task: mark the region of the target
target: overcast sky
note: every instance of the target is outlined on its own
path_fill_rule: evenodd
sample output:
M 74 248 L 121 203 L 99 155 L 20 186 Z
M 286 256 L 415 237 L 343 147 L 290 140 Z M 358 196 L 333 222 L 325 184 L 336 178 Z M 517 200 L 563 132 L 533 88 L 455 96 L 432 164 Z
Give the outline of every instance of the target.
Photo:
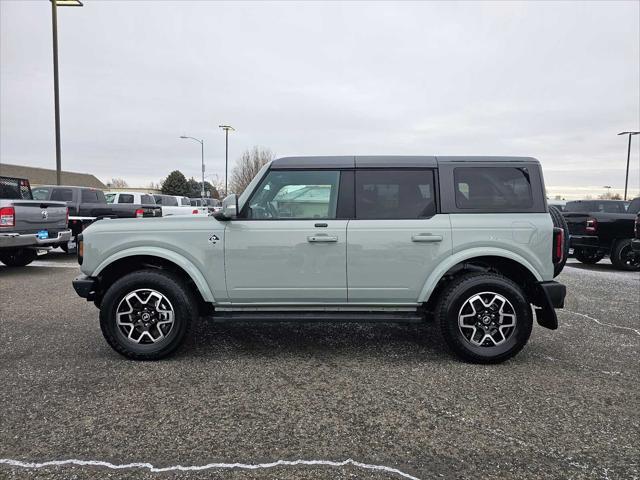
M 237 128 L 230 138 L 230 163 L 253 144 L 269 148 L 277 155 L 363 154 L 518 155 L 535 156 L 542 161 L 549 190 L 585 187 L 624 186 L 627 141 L 616 133 L 640 128 L 640 2 L 416 3 L 237 3 L 158 1 L 86 1 L 83 7 L 58 9 L 63 169 L 97 174 L 103 181 L 120 176 L 136 187 L 157 181 L 176 168 L 198 177 L 200 166 L 199 144 L 177 138 L 182 134 L 204 138 L 207 174 L 224 174 L 224 136 L 216 126 L 225 122 Z M 0 0 L 0 162 L 55 168 L 55 154 L 50 2 Z M 637 135 L 632 148 L 631 187 L 639 189 L 640 139 Z

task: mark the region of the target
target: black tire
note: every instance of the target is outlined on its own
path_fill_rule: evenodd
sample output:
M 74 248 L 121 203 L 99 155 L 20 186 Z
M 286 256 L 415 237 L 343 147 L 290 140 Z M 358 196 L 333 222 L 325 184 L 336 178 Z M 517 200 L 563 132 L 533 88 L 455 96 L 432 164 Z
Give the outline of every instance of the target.
M 615 244 L 610 257 L 612 264 L 618 269 L 629 271 L 640 271 L 640 258 L 634 254 L 631 244 L 631 239 L 623 239 L 617 241 Z
M 164 271 L 163 270 L 141 270 L 128 274 L 117 281 L 109 288 L 102 299 L 100 311 L 100 324 L 103 335 L 111 347 L 125 357 L 136 360 L 156 360 L 166 357 L 174 352 L 182 345 L 188 334 L 192 324 L 197 317 L 197 305 L 195 299 L 180 279 L 173 275 Z M 163 296 L 168 302 L 168 308 L 174 311 L 174 319 L 171 328 L 163 332 L 162 338 L 156 343 L 136 343 L 126 338 L 136 328 L 135 332 L 139 332 L 143 325 L 130 328 L 118 326 L 116 316 L 119 306 L 134 308 L 123 299 L 133 292 L 146 289 L 152 290 Z M 160 339 L 160 323 L 151 326 L 148 335 L 156 334 Z M 121 317 L 127 322 L 133 316 L 143 312 Z M 136 301 L 138 305 L 151 307 L 152 304 L 144 304 Z M 144 334 L 134 333 L 141 339 Z M 145 334 L 145 341 L 150 341 Z M 146 303 L 151 300 L 147 296 Z M 157 316 L 157 312 L 150 313 Z M 167 305 L 156 302 L 162 306 Z
M 34 261 L 37 257 L 37 251 L 32 249 L 18 249 L 2 252 L 0 252 L 0 261 L 4 264 L 9 267 L 22 267 L 27 265 Z
M 60 244 L 60 248 L 62 249 L 64 253 L 69 254 L 69 250 L 68 243 L 62 243 L 64 244 Z
M 532 331 L 532 316 L 530 306 L 519 286 L 509 279 L 500 275 L 491 273 L 469 273 L 456 278 L 444 289 L 439 298 L 434 313 L 442 336 L 447 344 L 456 355 L 469 362 L 487 364 L 500 363 L 514 356 L 526 345 Z M 478 332 L 483 336 L 476 339 L 479 343 L 484 337 L 483 329 L 472 326 L 463 329 L 459 327 L 458 315 L 470 307 L 467 301 L 477 294 L 487 292 L 501 296 L 510 303 L 503 308 L 515 315 L 513 330 L 506 328 L 497 345 L 488 339 L 480 345 L 475 345 L 467 338 L 470 328 L 472 340 Z M 490 295 L 485 295 L 481 302 L 489 301 Z M 477 324 L 482 324 L 482 319 L 477 319 Z M 473 312 L 477 311 L 476 307 L 471 307 Z
M 604 253 L 599 251 L 595 249 L 582 249 L 578 248 L 574 250 L 574 257 L 582 263 L 587 264 L 595 264 L 604 258 Z
M 560 274 L 564 267 L 566 263 L 569 254 L 570 242 L 570 235 L 568 226 L 566 221 L 560 210 L 553 206 L 549 206 L 549 211 L 554 227 L 563 229 L 564 233 L 563 259 L 560 263 L 554 264 L 554 277 L 556 277 Z

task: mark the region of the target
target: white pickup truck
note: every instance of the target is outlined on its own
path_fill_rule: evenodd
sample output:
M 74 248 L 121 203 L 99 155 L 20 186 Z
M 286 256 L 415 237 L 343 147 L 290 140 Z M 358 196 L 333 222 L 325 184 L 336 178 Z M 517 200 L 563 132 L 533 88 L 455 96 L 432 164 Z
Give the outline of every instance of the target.
M 105 192 L 105 197 L 108 204 L 127 204 L 150 205 L 156 205 L 155 197 L 152 194 L 129 191 L 123 191 L 119 192 Z
M 190 215 L 208 215 L 208 209 L 205 207 L 192 206 L 189 197 L 158 194 L 154 194 L 153 196 L 157 205 L 161 206 L 163 216 Z

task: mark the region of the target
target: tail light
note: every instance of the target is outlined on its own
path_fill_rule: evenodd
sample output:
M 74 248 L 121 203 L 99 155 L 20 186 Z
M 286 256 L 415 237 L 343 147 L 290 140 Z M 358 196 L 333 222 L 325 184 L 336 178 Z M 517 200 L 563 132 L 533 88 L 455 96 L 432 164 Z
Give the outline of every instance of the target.
M 192 212 L 192 214 L 197 214 L 200 212 L 196 209 L 195 208 Z
M 15 227 L 15 211 L 14 207 L 2 207 L 0 210 L 0 227 Z
M 554 228 L 553 237 L 553 264 L 561 263 L 564 257 L 564 230 L 561 228 Z
M 84 235 L 80 234 L 77 237 L 77 243 L 76 245 L 78 262 L 81 266 L 83 261 L 84 247 L 83 236 Z
M 593 233 L 597 232 L 597 228 L 598 224 L 596 219 L 591 217 L 586 220 L 586 232 Z
M 136 209 L 135 213 L 135 217 L 138 218 L 143 218 L 144 214 L 144 210 L 142 209 Z

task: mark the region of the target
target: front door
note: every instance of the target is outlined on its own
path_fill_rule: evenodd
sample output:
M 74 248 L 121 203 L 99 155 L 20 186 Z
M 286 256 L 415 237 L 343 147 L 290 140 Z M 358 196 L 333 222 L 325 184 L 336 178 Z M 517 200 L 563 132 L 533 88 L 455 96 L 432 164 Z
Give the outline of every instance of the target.
M 225 269 L 228 295 L 232 304 L 343 303 L 347 301 L 346 269 L 346 231 L 348 220 L 337 219 L 338 197 L 341 173 L 337 170 L 270 170 L 248 200 L 239 218 L 228 222 L 225 233 Z
M 434 174 L 432 169 L 357 169 L 355 175 L 355 219 L 349 222 L 347 235 L 348 241 L 347 253 L 348 295 L 349 303 L 384 304 L 405 304 L 417 302 L 421 291 L 428 277 L 436 266 L 451 253 L 451 229 L 449 215 L 437 213 Z

